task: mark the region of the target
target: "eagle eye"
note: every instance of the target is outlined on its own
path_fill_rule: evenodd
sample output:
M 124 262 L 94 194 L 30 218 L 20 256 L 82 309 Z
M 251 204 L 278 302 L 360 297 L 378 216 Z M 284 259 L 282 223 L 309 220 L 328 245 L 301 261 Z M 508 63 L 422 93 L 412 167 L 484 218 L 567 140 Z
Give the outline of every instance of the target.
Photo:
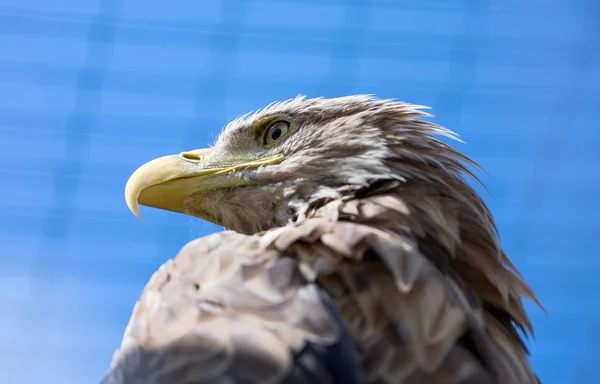
M 290 132 L 291 128 L 291 122 L 284 120 L 278 120 L 271 124 L 268 129 L 267 129 L 263 138 L 263 145 L 270 146 L 274 144 L 279 140 L 284 137 Z

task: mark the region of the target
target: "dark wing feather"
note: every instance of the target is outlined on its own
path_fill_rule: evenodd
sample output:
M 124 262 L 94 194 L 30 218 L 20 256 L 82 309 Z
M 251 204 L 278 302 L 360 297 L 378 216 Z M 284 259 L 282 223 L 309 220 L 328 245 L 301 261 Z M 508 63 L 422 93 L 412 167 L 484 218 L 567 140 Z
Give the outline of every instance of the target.
M 135 308 L 120 349 L 116 352 L 109 372 L 102 384 L 217 383 L 324 383 L 359 383 L 359 367 L 356 351 L 328 296 L 320 287 L 307 281 L 300 272 L 297 262 L 274 251 L 260 248 L 260 238 L 225 232 L 194 241 L 185 246 L 175 259 L 164 264 L 151 278 Z
M 392 185 L 357 199 L 331 202 L 308 214 L 302 222 L 266 232 L 261 243 L 268 249 L 273 249 L 299 259 L 305 275 L 311 277 L 329 292 L 346 323 L 361 355 L 365 383 L 485 383 L 520 384 L 536 383 L 537 379 L 528 362 L 527 350 L 514 327 L 529 328 L 529 321 L 523 310 L 521 296 L 536 299 L 529 287 L 511 269 L 495 241 L 493 228 L 478 226 L 472 216 L 485 213 L 450 198 L 437 195 L 436 188 L 419 191 Z

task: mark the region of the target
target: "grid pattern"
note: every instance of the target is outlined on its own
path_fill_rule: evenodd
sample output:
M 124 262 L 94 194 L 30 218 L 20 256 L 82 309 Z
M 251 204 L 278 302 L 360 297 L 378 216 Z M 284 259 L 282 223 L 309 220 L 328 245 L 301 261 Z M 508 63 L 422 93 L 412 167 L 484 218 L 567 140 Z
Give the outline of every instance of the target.
M 96 383 L 103 374 L 119 341 L 135 300 L 152 272 L 189 240 L 219 230 L 211 224 L 160 211 L 145 210 L 142 225 L 125 208 L 122 189 L 130 173 L 143 162 L 157 156 L 205 146 L 229 119 L 277 100 L 297 95 L 324 96 L 369 93 L 432 106 L 437 122 L 458 131 L 469 144 L 462 148 L 493 176 L 484 178 L 493 196 L 487 199 L 496 217 L 505 248 L 545 304 L 548 315 L 529 305 L 538 340 L 530 342 L 534 365 L 544 383 L 600 383 L 600 301 L 600 263 L 595 242 L 598 231 L 600 177 L 595 167 L 599 165 L 600 128 L 596 114 L 600 99 L 600 2 L 593 0 L 474 1 L 417 0 L 407 1 L 225 0 L 164 2 L 143 0 L 0 0 L 0 229 L 0 375 L 2 383 Z

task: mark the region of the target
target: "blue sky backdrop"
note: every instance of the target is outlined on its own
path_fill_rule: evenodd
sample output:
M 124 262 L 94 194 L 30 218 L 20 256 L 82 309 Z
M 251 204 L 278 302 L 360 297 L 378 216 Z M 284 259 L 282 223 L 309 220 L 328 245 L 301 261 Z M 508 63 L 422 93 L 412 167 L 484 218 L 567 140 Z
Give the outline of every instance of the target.
M 230 119 L 273 101 L 305 94 L 311 97 L 369 93 L 432 106 L 437 122 L 458 131 L 468 144 L 459 147 L 482 164 L 491 176 L 482 175 L 492 194 L 487 200 L 496 217 L 505 248 L 546 306 L 548 315 L 528 304 L 538 339 L 531 344 L 534 366 L 546 384 L 600 383 L 600 332 L 599 177 L 600 35 L 600 2 L 596 0 L 440 0 L 306 1 L 177 0 L 0 0 L 0 375 L 2 383 L 94 383 L 102 377 L 118 344 L 134 303 L 151 273 L 190 240 L 220 229 L 211 224 L 172 213 L 143 209 L 145 220 L 140 223 L 126 208 L 122 190 L 133 169 L 156 156 L 207 146 Z

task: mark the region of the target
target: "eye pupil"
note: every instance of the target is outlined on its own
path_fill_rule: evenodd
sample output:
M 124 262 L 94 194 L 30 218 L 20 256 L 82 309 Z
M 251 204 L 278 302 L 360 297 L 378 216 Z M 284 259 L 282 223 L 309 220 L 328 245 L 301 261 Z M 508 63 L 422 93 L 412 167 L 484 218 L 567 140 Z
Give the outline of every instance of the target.
M 276 140 L 281 136 L 282 132 L 283 131 L 279 128 L 275 128 L 271 130 L 271 138 L 272 140 Z

